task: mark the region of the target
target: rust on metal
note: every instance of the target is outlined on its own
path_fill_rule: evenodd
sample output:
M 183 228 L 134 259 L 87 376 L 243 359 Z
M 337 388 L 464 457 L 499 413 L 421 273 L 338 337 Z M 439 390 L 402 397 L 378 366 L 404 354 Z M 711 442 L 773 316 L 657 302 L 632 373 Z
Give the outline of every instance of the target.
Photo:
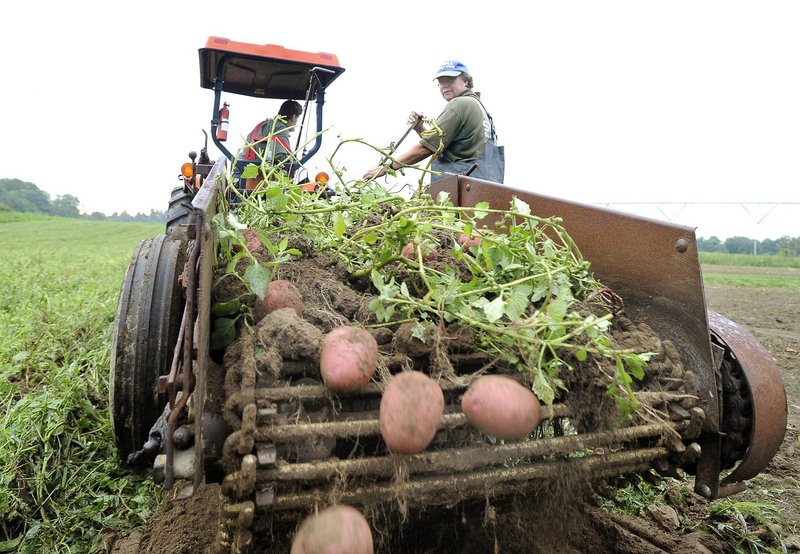
M 748 384 L 752 409 L 752 425 L 749 445 L 743 458 L 734 471 L 723 479 L 722 486 L 752 478 L 765 468 L 777 452 L 784 438 L 787 422 L 787 398 L 780 371 L 771 356 L 761 344 L 744 328 L 721 315 L 709 310 L 709 319 L 711 331 L 729 348 L 734 360 L 740 367 Z
M 602 478 L 643 471 L 652 466 L 654 460 L 669 457 L 669 451 L 662 447 L 651 448 L 580 458 L 542 462 L 507 468 L 495 468 L 463 474 L 440 475 L 387 484 L 368 485 L 341 492 L 338 500 L 345 503 L 362 505 L 377 503 L 401 497 L 410 502 L 419 502 L 423 500 L 427 503 L 452 502 L 454 494 L 462 499 L 488 496 L 499 496 L 509 491 L 517 492 L 523 487 L 533 487 L 542 480 L 556 478 L 566 473 L 579 475 L 585 478 Z M 326 501 L 330 493 L 324 485 L 322 488 L 276 497 L 270 509 L 276 510 L 299 509 Z
M 670 432 L 671 426 L 660 424 L 648 424 L 616 430 L 547 438 L 495 445 L 490 448 L 483 446 L 426 452 L 403 457 L 402 462 L 409 473 L 460 472 L 479 469 L 490 465 L 537 456 L 566 455 L 578 451 L 651 437 L 658 437 Z M 259 482 L 331 479 L 339 475 L 354 476 L 375 476 L 389 478 L 395 474 L 398 461 L 390 456 L 372 458 L 341 460 L 336 459 L 284 465 L 258 472 Z
M 211 442 L 204 435 L 204 417 L 208 375 L 210 360 L 208 354 L 210 350 L 210 317 L 213 268 L 216 245 L 216 234 L 212 232 L 210 224 L 217 210 L 217 198 L 225 184 L 226 158 L 220 157 L 214 165 L 202 186 L 193 199 L 192 204 L 198 223 L 196 241 L 193 252 L 197 250 L 197 258 L 194 264 L 189 266 L 192 272 L 196 271 L 195 290 L 191 293 L 196 297 L 195 324 L 196 342 L 193 346 L 193 354 L 198 353 L 194 369 L 195 387 L 193 399 L 197 416 L 195 420 L 195 435 L 197 439 L 194 446 L 195 458 L 195 470 L 193 482 L 197 490 L 204 476 L 205 445 Z
M 715 432 L 719 430 L 719 409 L 714 375 L 702 277 L 693 229 L 570 201 L 463 176 L 448 176 L 432 184 L 429 191 L 433 199 L 441 192 L 447 192 L 455 205 L 467 207 L 486 201 L 491 209 L 508 210 L 514 197 L 526 202 L 534 215 L 545 218 L 558 217 L 585 259 L 590 262 L 595 277 L 624 299 L 627 316 L 635 322 L 644 321 L 662 337 L 674 343 L 686 368 L 694 373 L 700 399 L 705 412 L 704 431 Z

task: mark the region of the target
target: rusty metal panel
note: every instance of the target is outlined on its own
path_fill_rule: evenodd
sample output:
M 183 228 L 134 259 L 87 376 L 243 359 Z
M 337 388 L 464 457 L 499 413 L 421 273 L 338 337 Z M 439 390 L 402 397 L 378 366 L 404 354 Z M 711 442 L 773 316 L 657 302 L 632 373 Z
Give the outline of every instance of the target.
M 473 206 L 479 202 L 488 202 L 492 209 L 507 210 L 514 196 L 529 204 L 534 215 L 542 217 L 559 217 L 585 259 L 589 260 L 594 275 L 623 298 L 627 316 L 634 321 L 647 323 L 663 338 L 674 342 L 686 368 L 694 373 L 698 391 L 706 416 L 704 431 L 719 431 L 719 410 L 717 388 L 712 357 L 702 277 L 693 229 L 570 201 L 463 176 L 449 176 L 431 185 L 429 192 L 435 198 L 440 191 L 449 192 L 453 203 L 460 206 Z
M 741 368 L 748 385 L 752 407 L 752 419 L 750 442 L 744 457 L 732 473 L 723 479 L 722 484 L 734 483 L 754 477 L 767 466 L 778 451 L 784 439 L 788 415 L 787 397 L 780 370 L 769 353 L 751 334 L 738 324 L 710 310 L 709 317 L 711 331 L 730 349 L 733 359 Z
M 222 156 L 215 164 L 192 203 L 197 223 L 198 232 L 194 247 L 200 249 L 198 265 L 197 274 L 195 337 L 194 342 L 196 360 L 194 370 L 196 380 L 193 395 L 193 400 L 195 407 L 195 462 L 194 485 L 196 491 L 204 476 L 204 446 L 207 442 L 203 434 L 203 420 L 207 381 L 210 359 L 210 333 L 211 319 L 210 315 L 213 269 L 216 245 L 216 234 L 212 232 L 210 224 L 216 212 L 219 196 L 226 186 L 226 159 Z

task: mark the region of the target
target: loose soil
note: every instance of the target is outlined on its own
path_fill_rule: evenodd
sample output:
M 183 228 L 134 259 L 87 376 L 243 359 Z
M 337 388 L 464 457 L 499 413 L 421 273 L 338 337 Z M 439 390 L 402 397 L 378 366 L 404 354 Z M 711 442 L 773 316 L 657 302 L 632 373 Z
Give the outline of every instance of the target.
M 448 509 L 433 509 L 409 513 L 405 522 L 395 530 L 400 536 L 389 543 L 399 545 L 392 552 L 417 553 L 455 552 L 461 553 L 612 552 L 628 553 L 667 552 L 730 552 L 736 549 L 709 531 L 711 525 L 726 523 L 708 516 L 709 502 L 692 492 L 692 479 L 669 481 L 660 498 L 650 506 L 643 506 L 637 516 L 610 514 L 600 507 L 602 488 L 591 490 L 578 480 L 556 479 L 543 490 L 500 502 L 474 502 Z M 778 453 L 765 471 L 751 481 L 747 490 L 726 500 L 733 502 L 757 502 L 778 508 L 777 514 L 771 517 L 771 528 L 749 520 L 749 531 L 773 547 L 800 552 L 800 483 L 798 479 L 798 460 L 800 419 L 800 300 L 796 292 L 774 289 L 714 285 L 705 288 L 709 308 L 735 321 L 750 331 L 770 352 L 781 369 L 788 398 L 789 417 L 785 439 Z M 220 492 L 218 485 L 205 485 L 188 499 L 169 498 L 145 526 L 124 537 L 109 536 L 104 551 L 119 553 L 186 553 L 215 552 L 214 542 L 219 521 Z M 268 553 L 288 551 L 260 543 L 253 551 Z M 624 483 L 613 483 L 605 492 L 617 490 Z M 785 275 L 797 277 L 789 270 Z M 179 482 L 174 491 L 182 490 Z

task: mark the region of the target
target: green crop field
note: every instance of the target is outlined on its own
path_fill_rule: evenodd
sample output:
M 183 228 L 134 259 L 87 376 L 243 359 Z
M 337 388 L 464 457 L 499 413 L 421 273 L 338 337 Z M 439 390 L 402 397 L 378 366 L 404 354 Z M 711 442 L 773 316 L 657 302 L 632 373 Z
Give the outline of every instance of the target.
M 3 433 L 0 448 L 0 552 L 86 552 L 95 550 L 105 529 L 136 525 L 150 513 L 159 497 L 149 482 L 140 480 L 117 466 L 107 408 L 107 389 L 111 333 L 119 291 L 130 256 L 139 241 L 163 231 L 163 225 L 94 221 L 4 213 L 0 225 L 0 397 Z
M 3 432 L 0 445 L 0 552 L 86 552 L 98 550 L 105 532 L 124 530 L 140 524 L 151 514 L 164 492 L 148 479 L 119 466 L 116 459 L 107 405 L 111 333 L 119 291 L 130 256 L 138 242 L 164 231 L 161 224 L 128 223 L 59 218 L 3 213 L 0 217 L 0 393 Z M 770 280 L 744 283 L 755 286 L 780 286 L 797 278 L 776 276 Z M 753 278 L 744 271 L 739 280 Z M 709 266 L 707 278 L 715 274 Z

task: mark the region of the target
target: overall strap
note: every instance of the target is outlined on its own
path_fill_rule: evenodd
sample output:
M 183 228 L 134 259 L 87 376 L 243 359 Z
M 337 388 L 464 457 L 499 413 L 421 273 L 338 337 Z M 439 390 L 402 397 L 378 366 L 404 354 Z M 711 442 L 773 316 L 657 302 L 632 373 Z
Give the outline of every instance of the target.
M 470 93 L 467 95 L 478 101 L 478 102 L 489 120 L 490 124 L 491 139 L 496 142 L 497 137 L 495 128 L 492 116 L 490 114 L 483 104 L 478 95 L 474 93 Z

